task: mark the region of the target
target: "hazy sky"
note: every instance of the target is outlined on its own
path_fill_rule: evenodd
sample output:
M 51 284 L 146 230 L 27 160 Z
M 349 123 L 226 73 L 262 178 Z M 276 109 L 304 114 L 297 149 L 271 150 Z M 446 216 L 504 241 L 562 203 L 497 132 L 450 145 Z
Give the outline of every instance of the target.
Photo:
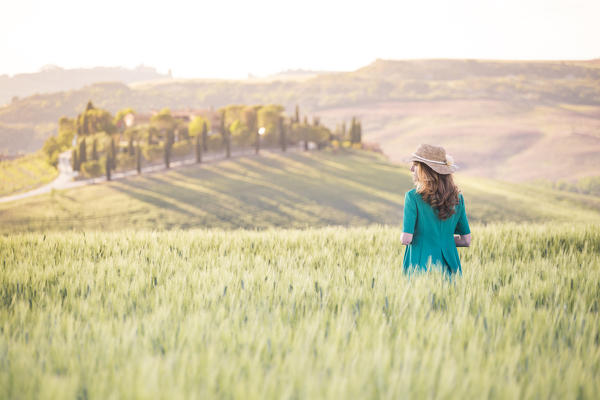
M 2 3 L 0 15 L 0 75 L 38 71 L 43 65 L 54 64 L 66 68 L 105 66 L 134 67 L 141 64 L 155 67 L 163 73 L 172 68 L 174 77 L 200 77 L 245 78 L 250 73 L 260 76 L 288 69 L 353 70 L 368 64 L 376 59 L 437 58 L 528 59 L 583 59 L 600 58 L 600 22 L 600 0 L 469 0 L 351 1 L 310 0 L 296 1 L 275 0 L 151 1 L 20 0 Z

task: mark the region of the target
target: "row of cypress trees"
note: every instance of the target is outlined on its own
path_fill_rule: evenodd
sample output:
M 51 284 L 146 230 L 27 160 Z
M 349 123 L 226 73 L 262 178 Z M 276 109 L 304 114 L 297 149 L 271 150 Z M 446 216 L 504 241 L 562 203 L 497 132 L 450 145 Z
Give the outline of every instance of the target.
M 77 148 L 72 150 L 72 162 L 74 171 L 80 171 L 82 164 L 88 161 L 87 142 L 90 138 L 82 137 Z M 231 135 L 230 127 L 225 124 L 225 111 L 222 110 L 218 131 L 222 137 L 226 159 L 231 157 Z M 203 155 L 207 148 L 207 130 L 205 122 L 201 134 L 195 135 L 194 151 L 196 162 L 201 164 Z M 107 179 L 111 179 L 111 171 L 116 170 L 116 157 L 117 153 L 114 139 L 110 136 L 110 142 L 105 159 L 105 171 Z M 135 156 L 137 173 L 142 174 L 142 154 L 140 141 L 134 144 L 134 139 L 132 135 L 128 141 L 127 151 L 130 156 Z M 170 168 L 174 141 L 174 133 L 168 130 L 164 142 L 164 162 L 166 168 Z M 361 123 L 353 116 L 348 136 L 352 143 L 360 143 L 362 139 L 362 130 Z M 285 152 L 288 144 L 287 133 L 288 128 L 284 121 L 284 117 L 279 117 L 277 125 L 281 150 Z M 99 161 L 97 137 L 92 142 L 91 160 Z M 300 123 L 299 107 L 296 106 L 295 113 L 290 119 L 290 123 Z M 255 142 L 255 152 L 259 154 L 261 137 L 257 131 Z M 305 130 L 304 150 L 308 150 L 309 138 Z M 313 126 L 318 126 L 320 122 L 316 117 L 313 122 Z M 303 123 L 308 124 L 306 115 Z M 330 140 L 337 136 L 330 134 Z

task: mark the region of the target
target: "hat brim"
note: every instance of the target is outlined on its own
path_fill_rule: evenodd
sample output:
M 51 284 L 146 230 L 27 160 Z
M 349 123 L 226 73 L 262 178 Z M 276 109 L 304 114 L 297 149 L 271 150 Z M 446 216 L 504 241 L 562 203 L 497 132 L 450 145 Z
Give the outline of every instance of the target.
M 444 174 L 445 175 L 454 173 L 458 168 L 456 165 L 447 165 L 432 163 L 425 161 L 424 161 L 413 156 L 411 156 L 405 159 L 407 163 L 409 163 L 415 161 L 426 164 L 427 165 L 436 172 L 440 174 Z

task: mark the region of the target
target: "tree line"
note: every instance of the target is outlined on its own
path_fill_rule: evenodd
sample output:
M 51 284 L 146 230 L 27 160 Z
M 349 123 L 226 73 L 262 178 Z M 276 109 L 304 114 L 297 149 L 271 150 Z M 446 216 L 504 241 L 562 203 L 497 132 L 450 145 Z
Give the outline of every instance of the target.
M 224 152 L 225 157 L 230 157 L 233 149 L 244 149 L 253 148 L 257 154 L 262 147 L 279 148 L 285 152 L 289 146 L 301 145 L 305 151 L 311 146 L 317 149 L 329 147 L 362 147 L 362 124 L 356 117 L 352 118 L 347 128 L 345 121 L 333 131 L 321 124 L 319 117 L 302 116 L 297 105 L 292 115 L 285 115 L 284 107 L 276 104 L 262 105 L 231 105 L 215 110 L 200 111 L 193 115 L 182 113 L 173 113 L 167 107 L 149 117 L 138 114 L 131 108 L 122 109 L 113 116 L 110 112 L 96 107 L 89 101 L 85 109 L 75 118 L 60 117 L 57 135 L 46 140 L 43 149 L 52 165 L 57 165 L 58 153 L 71 149 L 73 169 L 86 177 L 105 175 L 110 180 L 112 171 L 134 169 L 141 173 L 143 164 L 163 162 L 168 169 L 173 160 L 194 156 L 197 163 L 201 163 L 203 155 L 208 152 Z

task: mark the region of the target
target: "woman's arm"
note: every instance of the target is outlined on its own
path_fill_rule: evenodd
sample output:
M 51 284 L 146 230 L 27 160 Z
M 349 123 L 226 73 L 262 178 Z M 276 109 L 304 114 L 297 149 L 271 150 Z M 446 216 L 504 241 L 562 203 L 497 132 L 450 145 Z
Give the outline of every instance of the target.
M 468 234 L 464 235 L 454 235 L 454 239 L 456 247 L 468 247 L 470 246 L 471 238 L 471 234 Z
M 408 245 L 412 243 L 413 234 L 403 232 L 401 237 L 402 245 Z

